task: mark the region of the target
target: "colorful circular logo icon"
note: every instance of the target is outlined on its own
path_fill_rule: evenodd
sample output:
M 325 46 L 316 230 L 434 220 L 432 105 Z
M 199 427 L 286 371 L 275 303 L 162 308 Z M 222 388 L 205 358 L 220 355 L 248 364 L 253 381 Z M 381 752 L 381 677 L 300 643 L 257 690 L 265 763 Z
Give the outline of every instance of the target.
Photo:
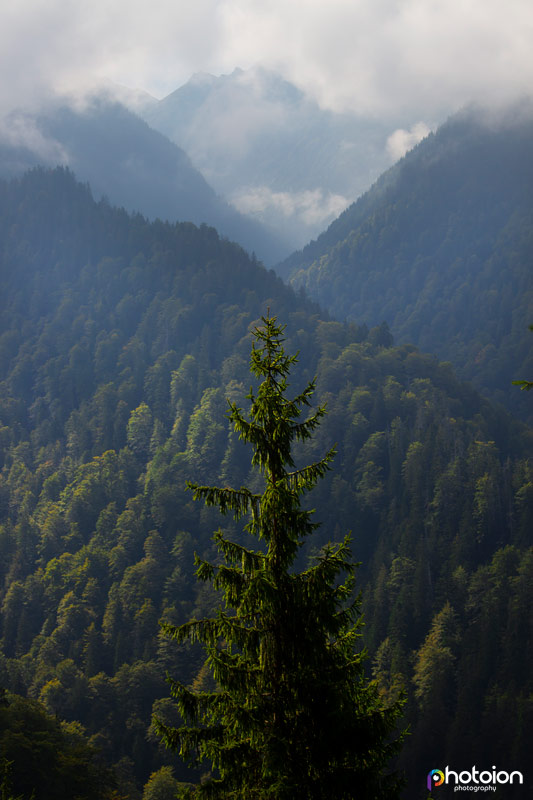
M 430 791 L 433 787 L 440 786 L 444 781 L 444 774 L 441 770 L 433 769 L 428 773 L 427 780 L 427 787 Z

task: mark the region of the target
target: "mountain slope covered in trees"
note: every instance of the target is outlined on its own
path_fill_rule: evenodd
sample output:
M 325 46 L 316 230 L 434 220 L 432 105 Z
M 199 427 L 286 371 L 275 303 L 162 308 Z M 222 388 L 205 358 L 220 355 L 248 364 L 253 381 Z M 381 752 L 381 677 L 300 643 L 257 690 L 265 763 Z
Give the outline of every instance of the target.
M 454 117 L 412 151 L 379 180 L 371 190 L 338 218 L 322 236 L 279 266 L 280 274 L 290 278 L 294 286 L 301 286 L 335 316 L 373 325 L 385 320 L 398 341 L 409 342 L 452 362 L 461 377 L 472 381 L 486 395 L 503 403 L 531 422 L 530 400 L 511 386 L 511 381 L 533 373 L 533 340 L 526 330 L 533 317 L 533 107 L 526 103 L 499 113 L 471 109 Z
M 89 742 L 114 769 L 119 793 L 136 800 L 145 786 L 175 785 L 175 780 L 199 780 L 162 748 L 150 721 L 153 712 L 169 726 L 179 725 L 164 677 L 167 672 L 195 689 L 211 688 L 201 652 L 192 647 L 180 651 L 159 632 L 158 619 L 177 625 L 193 617 L 211 616 L 218 600 L 193 577 L 193 553 L 213 559 L 212 531 L 220 525 L 231 539 L 245 536 L 235 523 L 195 504 L 184 482 L 255 487 L 247 451 L 230 430 L 226 397 L 240 404 L 249 387 L 250 329 L 268 308 L 287 324 L 287 351 L 302 353 L 292 380 L 295 392 L 317 374 L 317 403 L 327 402 L 327 414 L 314 439 L 295 453 L 300 464 L 313 461 L 336 442 L 338 451 L 332 470 L 312 495 L 318 521 L 324 523 L 302 549 L 303 567 L 319 546 L 352 531 L 365 609 L 365 641 L 371 653 L 367 665 L 384 697 L 393 699 L 404 686 L 412 732 L 399 762 L 408 771 L 408 798 L 426 796 L 426 773 L 436 765 L 500 764 L 507 770 L 525 768 L 533 719 L 529 669 L 533 506 L 532 431 L 489 404 L 454 376 L 452 369 L 409 345 L 394 347 L 387 327 L 347 325 L 331 320 L 211 228 L 149 221 L 98 202 L 64 170 L 32 172 L 20 180 L 0 184 L 0 324 L 0 598 L 1 620 L 0 686 L 40 702 L 50 715 L 83 725 Z
M 151 219 L 203 223 L 215 226 L 220 233 L 239 243 L 269 264 L 283 257 L 291 248 L 258 222 L 239 213 L 214 191 L 183 150 L 160 133 L 150 128 L 141 118 L 107 95 L 101 94 L 88 99 L 81 105 L 55 102 L 44 103 L 41 111 L 33 113 L 13 112 L 0 129 L 0 175 L 4 177 L 19 175 L 30 167 L 65 165 L 72 169 L 80 181 L 88 181 L 96 196 L 105 196 L 112 204 L 122 206 L 128 211 L 141 213 Z

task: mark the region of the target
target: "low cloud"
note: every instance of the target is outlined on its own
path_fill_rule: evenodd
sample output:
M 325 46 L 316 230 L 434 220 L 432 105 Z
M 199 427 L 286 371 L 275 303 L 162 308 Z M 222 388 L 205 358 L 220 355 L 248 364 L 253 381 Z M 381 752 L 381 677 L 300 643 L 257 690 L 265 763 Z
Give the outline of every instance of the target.
M 401 158 L 410 150 L 431 132 L 431 128 L 424 122 L 418 122 L 412 126 L 409 130 L 401 129 L 396 130 L 387 138 L 386 148 L 389 155 L 394 162 Z
M 295 192 L 275 192 L 265 186 L 242 189 L 228 198 L 238 210 L 249 215 L 266 219 L 271 215 L 281 215 L 288 220 L 294 218 L 310 227 L 319 227 L 337 216 L 346 208 L 349 203 L 348 199 L 338 194 L 334 194 L 318 189 Z
M 52 138 L 45 135 L 39 128 L 35 118 L 28 114 L 21 112 L 13 112 L 0 120 L 0 142 L 11 147 L 25 148 L 45 163 L 54 164 L 58 163 L 69 164 L 69 155 L 61 143 Z

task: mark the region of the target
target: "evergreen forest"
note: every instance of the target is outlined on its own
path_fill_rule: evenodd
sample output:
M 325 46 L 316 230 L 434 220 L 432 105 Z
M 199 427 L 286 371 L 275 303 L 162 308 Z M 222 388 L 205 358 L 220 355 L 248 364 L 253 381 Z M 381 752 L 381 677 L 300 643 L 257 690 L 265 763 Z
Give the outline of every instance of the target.
M 405 697 L 399 729 L 410 729 L 391 769 L 405 773 L 405 799 L 425 798 L 428 771 L 450 764 L 461 770 L 493 763 L 506 770 L 526 770 L 533 730 L 531 604 L 533 589 L 533 435 L 529 426 L 458 379 L 452 366 L 404 341 L 396 345 L 382 309 L 378 323 L 340 322 L 206 224 L 155 222 L 100 201 L 66 169 L 36 169 L 0 185 L 0 605 L 0 725 L 2 797 L 40 800 L 51 797 L 163 800 L 186 795 L 206 774 L 207 766 L 189 766 L 161 741 L 160 728 L 175 729 L 184 723 L 168 688 L 167 674 L 198 694 L 216 689 L 197 642 L 175 643 L 164 631 L 215 615 L 221 598 L 208 582 L 196 581 L 194 559 L 221 564 L 213 532 L 248 547 L 243 522 L 196 502 L 186 484 L 264 488 L 228 415 L 228 400 L 240 408 L 255 379 L 250 373 L 251 334 L 268 310 L 285 325 L 285 351 L 300 354 L 290 373 L 290 393 L 297 394 L 316 378 L 313 405 L 327 409 L 312 437 L 294 443 L 296 464 L 315 464 L 335 446 L 336 456 L 308 500 L 318 526 L 305 538 L 293 565 L 299 571 L 308 570 L 321 548 L 350 534 L 363 615 L 364 671 L 385 709 Z M 508 786 L 498 800 L 523 797 L 522 786 Z M 525 325 L 521 333 L 527 349 L 531 334 Z M 532 394 L 512 387 L 529 404 Z

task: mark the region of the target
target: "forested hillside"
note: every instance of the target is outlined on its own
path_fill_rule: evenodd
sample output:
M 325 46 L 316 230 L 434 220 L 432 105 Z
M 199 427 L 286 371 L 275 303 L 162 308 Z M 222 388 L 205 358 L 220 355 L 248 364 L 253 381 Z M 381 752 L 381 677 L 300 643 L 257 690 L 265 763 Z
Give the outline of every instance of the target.
M 511 380 L 533 373 L 533 340 L 526 330 L 533 319 L 533 109 L 526 103 L 498 114 L 471 109 L 454 117 L 426 139 L 380 179 L 372 189 L 335 221 L 323 235 L 279 266 L 280 275 L 289 276 L 294 286 L 302 286 L 336 317 L 374 325 L 386 320 L 398 342 L 413 342 L 422 349 L 452 362 L 460 377 L 471 380 L 487 396 L 502 403 L 532 423 L 530 399 L 511 388 Z
M 30 167 L 65 165 L 75 172 L 79 180 L 88 181 L 96 197 L 105 196 L 112 204 L 122 206 L 130 212 L 138 212 L 150 219 L 189 221 L 199 224 L 205 223 L 216 227 L 220 234 L 236 240 L 267 263 L 272 264 L 292 249 L 257 221 L 239 213 L 218 194 L 192 164 L 186 152 L 158 132 L 149 127 L 142 119 L 108 96 L 104 94 L 88 98 L 78 105 L 66 102 L 44 102 L 40 112 L 12 112 L 0 130 L 0 177 L 21 176 Z
M 194 503 L 184 481 L 234 486 L 253 485 L 248 452 L 234 436 L 226 416 L 228 397 L 241 404 L 249 388 L 250 329 L 268 309 L 287 325 L 287 352 L 301 351 L 293 386 L 296 390 L 317 374 L 316 403 L 327 402 L 328 413 L 311 444 L 302 445 L 299 457 L 308 462 L 337 442 L 338 453 L 332 470 L 312 495 L 321 527 L 304 545 L 305 560 L 321 545 L 352 531 L 365 610 L 369 668 L 385 697 L 394 698 L 403 686 L 407 696 L 406 717 L 413 729 L 400 760 L 409 777 L 405 798 L 425 797 L 427 771 L 442 765 L 496 764 L 509 771 L 527 764 L 533 715 L 530 699 L 533 483 L 532 432 L 457 380 L 450 367 L 406 344 L 395 347 L 386 324 L 370 327 L 334 322 L 210 227 L 148 221 L 93 201 L 89 189 L 63 170 L 35 171 L 12 183 L 0 183 L 0 458 L 0 588 L 1 622 L 0 687 L 36 701 L 66 724 L 81 723 L 89 743 L 114 770 L 119 797 L 156 797 L 155 788 L 198 779 L 162 748 L 151 724 L 152 712 L 171 725 L 177 723 L 165 678 L 166 671 L 199 690 L 209 679 L 196 648 L 179 648 L 159 633 L 159 619 L 175 624 L 212 612 L 216 600 L 193 576 L 193 552 L 213 559 L 212 530 L 221 525 L 233 538 L 242 535 L 227 519 Z M 13 795 L 29 790 L 13 781 Z

